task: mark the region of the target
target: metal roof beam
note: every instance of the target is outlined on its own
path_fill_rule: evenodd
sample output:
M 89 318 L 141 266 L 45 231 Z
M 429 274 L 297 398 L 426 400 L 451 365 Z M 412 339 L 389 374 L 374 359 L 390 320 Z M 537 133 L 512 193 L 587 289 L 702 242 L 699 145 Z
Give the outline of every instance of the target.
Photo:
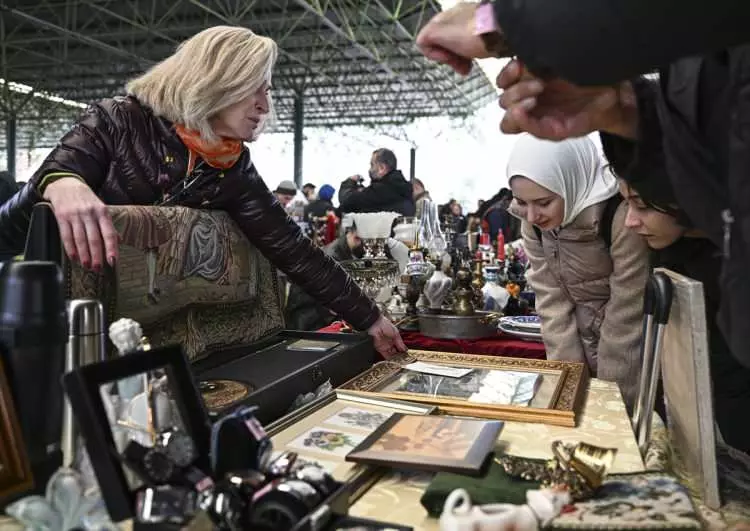
M 126 50 L 108 44 L 50 22 L 36 17 L 14 8 L 7 5 L 4 1 L 0 1 L 0 11 L 5 11 L 16 17 L 31 23 L 37 26 L 47 29 L 74 39 L 114 55 L 124 57 L 139 62 L 145 66 L 153 64 L 153 61 L 132 53 Z

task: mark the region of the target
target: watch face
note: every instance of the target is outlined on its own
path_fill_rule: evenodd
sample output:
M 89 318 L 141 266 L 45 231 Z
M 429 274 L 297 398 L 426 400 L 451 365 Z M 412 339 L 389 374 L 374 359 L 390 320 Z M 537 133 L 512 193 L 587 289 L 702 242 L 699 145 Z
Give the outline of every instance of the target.
M 172 461 L 162 449 L 153 448 L 148 450 L 143 459 L 143 466 L 150 479 L 156 483 L 167 483 L 174 473 L 174 465 Z
M 192 438 L 187 434 L 179 432 L 172 432 L 166 445 L 165 450 L 168 457 L 179 467 L 186 467 L 193 463 L 197 458 L 197 453 L 195 445 Z

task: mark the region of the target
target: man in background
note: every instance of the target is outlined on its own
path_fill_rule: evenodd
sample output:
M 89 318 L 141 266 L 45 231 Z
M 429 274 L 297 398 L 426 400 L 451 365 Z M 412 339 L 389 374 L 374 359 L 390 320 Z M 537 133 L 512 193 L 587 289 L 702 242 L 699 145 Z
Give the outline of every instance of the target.
M 309 203 L 305 206 L 304 213 L 304 220 L 309 222 L 311 218 L 316 218 L 325 217 L 330 210 L 335 210 L 332 201 L 335 190 L 331 185 L 326 184 L 321 187 L 316 198 L 311 199 Z
M 294 182 L 290 180 L 282 180 L 279 184 L 273 193 L 285 209 L 292 201 L 296 195 L 298 190 Z
M 395 154 L 388 149 L 382 148 L 373 152 L 371 157 L 369 174 L 371 179 L 371 185 L 364 187 L 360 177 L 356 176 L 351 177 L 342 182 L 339 193 L 339 200 L 341 212 L 359 213 L 388 211 L 397 212 L 405 216 L 415 216 L 415 204 L 412 189 L 412 184 L 405 179 L 401 171 L 397 170 L 397 162 Z
M 315 189 L 316 191 L 316 186 L 311 183 L 307 183 L 302 187 L 302 191 L 304 196 L 308 202 L 315 200 L 316 196 Z

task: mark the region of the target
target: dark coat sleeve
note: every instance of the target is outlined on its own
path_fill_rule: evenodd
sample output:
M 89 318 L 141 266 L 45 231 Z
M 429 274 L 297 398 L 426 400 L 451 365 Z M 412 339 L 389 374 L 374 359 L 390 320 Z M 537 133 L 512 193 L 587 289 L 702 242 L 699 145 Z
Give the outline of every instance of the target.
M 89 107 L 78 122 L 60 141 L 47 157 L 25 186 L 0 207 L 0 247 L 16 249 L 23 249 L 30 223 L 30 218 L 34 205 L 43 199 L 36 189 L 45 176 L 54 173 L 72 173 L 86 181 L 93 190 L 98 190 L 105 179 L 113 157 L 115 138 L 115 126 L 109 114 L 115 107 L 111 100 L 104 100 L 113 105 L 109 111 L 101 104 L 95 104 Z
M 290 280 L 312 296 L 322 305 L 341 315 L 358 330 L 366 330 L 378 319 L 380 314 L 374 302 L 367 297 L 341 266 L 328 256 L 303 235 L 298 225 L 289 217 L 269 190 L 249 160 L 246 172 L 247 183 L 244 191 L 227 205 L 226 209 L 247 237 L 271 262 L 288 276 Z
M 580 0 L 570 1 L 530 0 L 502 0 L 494 2 L 497 22 L 509 41 L 512 51 L 536 73 L 561 77 L 578 84 L 608 84 L 631 78 L 665 65 L 681 57 L 710 52 L 750 41 L 750 3 L 746 0 L 719 0 L 709 3 L 704 0 Z

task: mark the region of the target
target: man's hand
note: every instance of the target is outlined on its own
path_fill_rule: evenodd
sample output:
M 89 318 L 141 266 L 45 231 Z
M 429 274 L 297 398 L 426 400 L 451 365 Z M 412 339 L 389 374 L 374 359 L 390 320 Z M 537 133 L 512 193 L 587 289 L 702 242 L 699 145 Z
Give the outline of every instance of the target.
M 624 83 L 618 86 L 581 87 L 560 79 L 543 81 L 530 74 L 519 61 L 514 60 L 504 67 L 497 79 L 497 86 L 504 91 L 500 99 L 500 106 L 507 111 L 501 122 L 501 131 L 511 134 L 527 132 L 539 138 L 555 140 L 584 136 L 595 131 L 604 131 L 634 139 L 637 131 L 637 109 L 631 83 Z
M 406 352 L 407 348 L 402 339 L 398 330 L 393 323 L 382 315 L 378 319 L 367 331 L 373 338 L 375 348 L 386 360 L 400 353 Z
M 478 4 L 474 3 L 460 3 L 450 9 L 439 13 L 433 17 L 419 33 L 416 40 L 417 45 L 425 56 L 435 61 L 448 65 L 461 75 L 466 75 L 470 72 L 473 59 L 490 57 L 481 37 L 475 34 L 475 14 Z

